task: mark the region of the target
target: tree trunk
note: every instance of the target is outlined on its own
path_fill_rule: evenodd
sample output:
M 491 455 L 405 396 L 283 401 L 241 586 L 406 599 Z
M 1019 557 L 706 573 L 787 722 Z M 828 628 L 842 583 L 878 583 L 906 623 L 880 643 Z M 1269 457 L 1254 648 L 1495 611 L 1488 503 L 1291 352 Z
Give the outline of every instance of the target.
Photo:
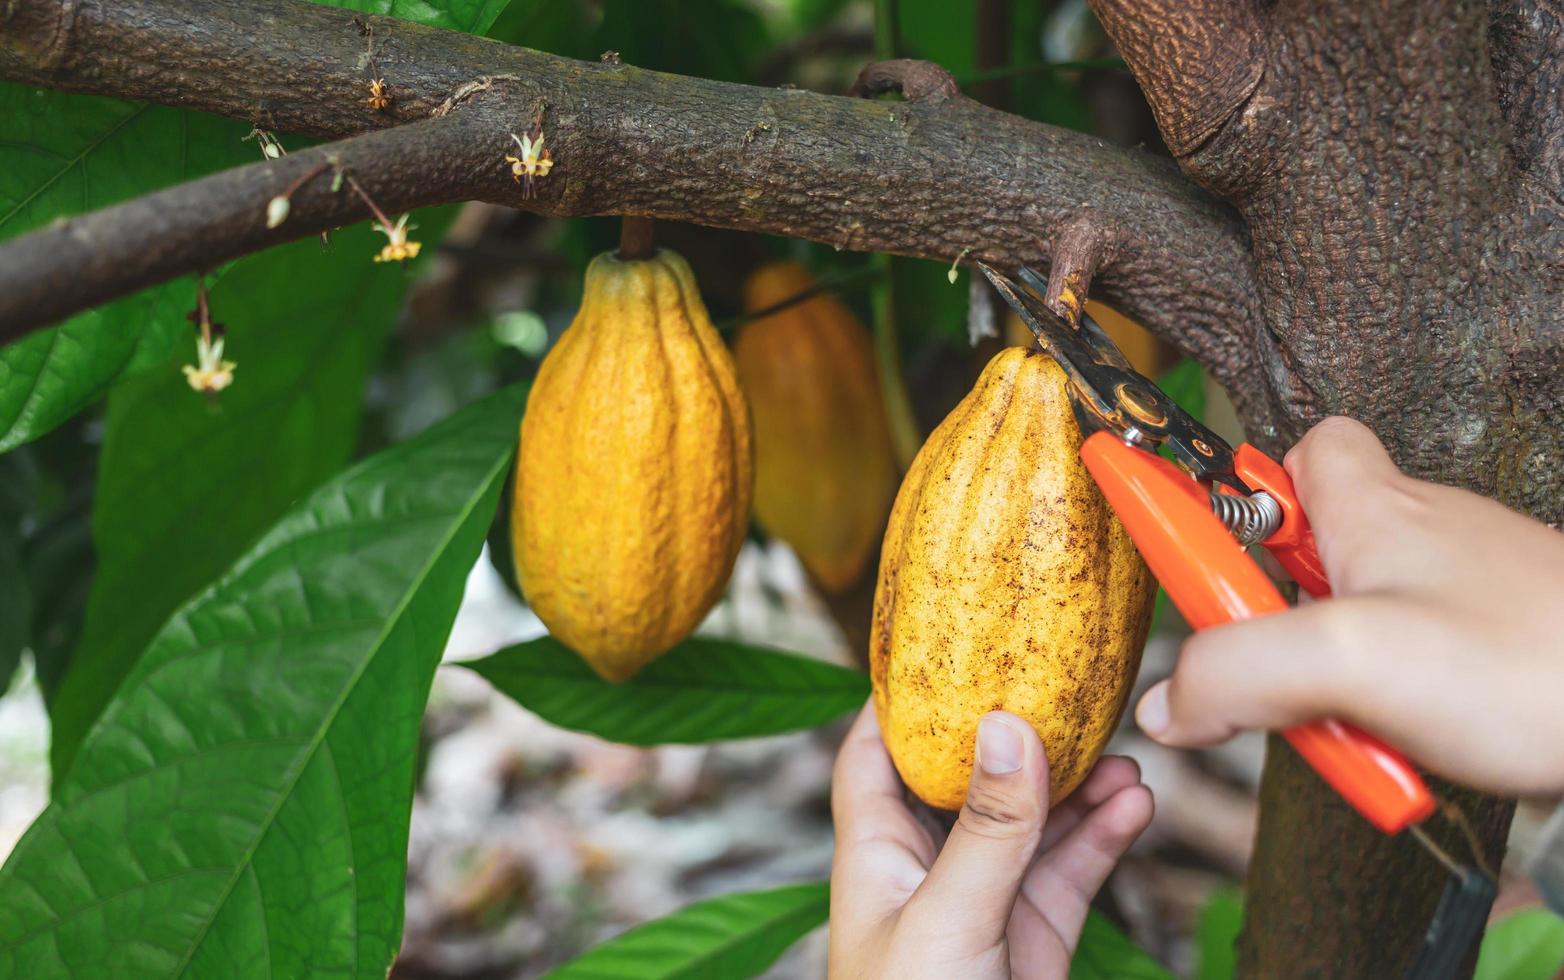
M 1164 132 L 1187 174 L 1236 206 L 1248 224 L 1265 322 L 1252 341 L 1258 360 L 1239 402 L 1250 438 L 1274 452 L 1284 450 L 1325 414 L 1349 414 L 1374 428 L 1399 464 L 1414 476 L 1477 490 L 1556 525 L 1564 514 L 1564 400 L 1558 138 L 1563 109 L 1557 80 L 1564 48 L 1558 4 L 1341 2 L 1280 3 L 1263 12 L 1240 0 L 1214 0 L 1160 9 L 1102 0 L 1094 4 L 1145 88 Z M 1407 838 L 1385 838 L 1339 800 L 1279 737 L 1269 742 L 1240 959 L 1242 975 L 1258 977 L 1391 977 L 1403 973 L 1437 902 L 1445 872 Z M 1472 818 L 1492 859 L 1502 854 L 1512 803 L 1440 786 Z

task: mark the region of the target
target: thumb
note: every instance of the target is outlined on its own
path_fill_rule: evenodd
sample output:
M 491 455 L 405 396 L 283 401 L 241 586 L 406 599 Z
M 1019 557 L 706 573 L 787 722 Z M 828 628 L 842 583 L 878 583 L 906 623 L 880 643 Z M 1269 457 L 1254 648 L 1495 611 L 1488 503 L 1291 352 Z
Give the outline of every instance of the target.
M 1038 847 L 1048 808 L 1048 768 L 1040 738 L 1026 721 L 1012 714 L 992 711 L 979 721 L 976 743 L 976 758 L 965 804 L 934 865 L 907 905 L 904 918 L 927 921 L 930 929 L 971 943 L 974 953 L 1002 940 L 1024 876 Z

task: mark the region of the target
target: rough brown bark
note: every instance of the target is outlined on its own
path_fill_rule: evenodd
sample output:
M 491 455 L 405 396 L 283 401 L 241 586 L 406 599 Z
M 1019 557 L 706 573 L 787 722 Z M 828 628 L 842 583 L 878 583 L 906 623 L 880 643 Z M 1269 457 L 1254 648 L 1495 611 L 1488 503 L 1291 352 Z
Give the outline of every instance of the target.
M 621 65 L 577 62 L 463 35 L 291 0 L 76 0 L 13 0 L 1 8 L 0 77 L 57 88 L 168 103 L 239 117 L 278 130 L 336 138 L 423 120 L 450 104 L 450 119 L 465 119 L 464 137 L 439 144 L 464 196 L 556 215 L 633 214 L 807 238 L 857 250 L 879 250 L 948 261 L 970 246 L 969 256 L 1009 267 L 1048 259 L 1037 247 L 1084 207 L 1096 209 L 1125 244 L 1098 274 L 1099 289 L 1121 309 L 1209 362 L 1226 382 L 1242 389 L 1244 349 L 1234 341 L 1257 328 L 1259 313 L 1245 233 L 1233 213 L 1149 154 L 1113 148 L 1092 137 L 1018 119 L 949 92 L 906 105 L 681 78 Z M 538 117 L 555 165 L 530 198 L 512 179 L 504 155 L 516 151 L 508 133 L 524 133 Z M 383 112 L 367 107 L 365 22 L 374 27 L 376 63 L 393 99 Z M 31 246 L 25 236 L 0 247 L 0 296 L 22 284 L 7 275 L 10 257 Z M 304 236 L 317 230 L 292 219 L 282 228 Z M 264 215 L 265 197 L 241 204 Z M 424 204 L 451 198 L 446 184 Z
M 1243 411 L 1251 437 L 1276 452 L 1285 448 L 1325 414 L 1350 414 L 1375 428 L 1401 466 L 1418 476 L 1474 489 L 1556 524 L 1564 517 L 1564 329 L 1558 167 L 1564 112 L 1557 88 L 1564 47 L 1557 2 L 1335 3 L 1228 4 L 1254 18 L 1256 42 L 1242 50 L 1265 52 L 1252 88 L 1235 103 L 1232 72 L 1196 76 L 1212 93 L 1190 93 L 1167 67 L 1210 55 L 1211 32 L 1190 25 L 1185 5 L 1093 3 L 1145 88 L 1167 133 L 1170 101 L 1185 106 L 1168 141 L 1188 174 L 1238 207 L 1250 229 L 1265 312 L 1263 328 L 1250 339 L 1268 397 Z M 1283 742 L 1271 739 L 1240 959 L 1243 975 L 1270 977 L 1391 977 L 1403 972 L 1437 899 L 1443 871 L 1408 840 L 1384 838 L 1341 803 Z M 1458 792 L 1492 855 L 1501 854 L 1511 809 L 1507 801 Z

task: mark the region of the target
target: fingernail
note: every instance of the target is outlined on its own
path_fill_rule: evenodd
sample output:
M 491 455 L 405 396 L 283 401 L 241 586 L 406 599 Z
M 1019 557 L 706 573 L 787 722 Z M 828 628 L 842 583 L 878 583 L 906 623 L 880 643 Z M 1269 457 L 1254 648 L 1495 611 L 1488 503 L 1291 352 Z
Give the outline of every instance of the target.
M 1171 724 L 1166 682 L 1161 682 L 1152 687 L 1142 698 L 1137 706 L 1136 717 L 1138 724 L 1147 735 L 1156 736 L 1165 732 Z
M 1023 753 L 1022 741 L 1019 733 L 1003 718 L 990 714 L 980 720 L 977 737 L 977 760 L 982 769 L 989 774 L 1000 775 L 1016 772 L 1021 768 Z

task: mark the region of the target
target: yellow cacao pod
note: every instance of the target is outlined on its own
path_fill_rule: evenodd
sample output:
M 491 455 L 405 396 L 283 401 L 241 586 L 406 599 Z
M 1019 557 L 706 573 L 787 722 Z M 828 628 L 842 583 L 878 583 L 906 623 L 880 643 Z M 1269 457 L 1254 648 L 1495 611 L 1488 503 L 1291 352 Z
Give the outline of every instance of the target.
M 1085 310 L 1117 344 L 1137 371 L 1155 379 L 1178 362 L 1179 354 L 1175 348 L 1137 323 L 1113 309 L 1089 299 L 1085 305 Z M 1009 310 L 1006 320 L 1005 343 L 1019 346 L 1031 346 L 1034 342 L 1032 336 L 1018 315 Z
M 746 530 L 753 478 L 750 425 L 729 353 L 712 326 L 687 262 L 663 249 L 650 260 L 622 260 L 612 253 L 596 257 L 587 270 L 582 305 L 574 320 L 544 360 L 532 387 L 521 428 L 512 530 L 518 577 L 530 606 L 556 638 L 579 652 L 602 677 L 622 681 L 690 633 L 719 598 Z
M 871 338 L 862 323 L 834 295 L 822 294 L 745 325 L 733 347 L 738 373 L 753 413 L 756 462 L 755 515 L 767 532 L 789 544 L 822 589 L 838 593 L 855 584 L 876 549 L 897 484 L 898 471 L 880 393 Z M 795 263 L 772 263 L 757 270 L 744 285 L 745 308 L 753 313 L 813 287 L 811 274 Z
M 1155 594 L 1155 581 L 1079 459 L 1080 432 L 1071 410 L 1063 371 L 1044 353 L 1017 347 L 1004 350 L 988 364 L 976 385 L 924 444 L 900 487 L 886 531 L 877 586 L 870 654 L 875 703 L 886 744 L 906 784 L 930 806 L 959 809 L 970 781 L 977 721 L 990 710 L 1007 710 L 1030 721 L 1043 740 L 1050 768 L 1052 800 L 1059 801 L 1076 788 L 1101 753 L 1119 720 L 1139 665 Z

